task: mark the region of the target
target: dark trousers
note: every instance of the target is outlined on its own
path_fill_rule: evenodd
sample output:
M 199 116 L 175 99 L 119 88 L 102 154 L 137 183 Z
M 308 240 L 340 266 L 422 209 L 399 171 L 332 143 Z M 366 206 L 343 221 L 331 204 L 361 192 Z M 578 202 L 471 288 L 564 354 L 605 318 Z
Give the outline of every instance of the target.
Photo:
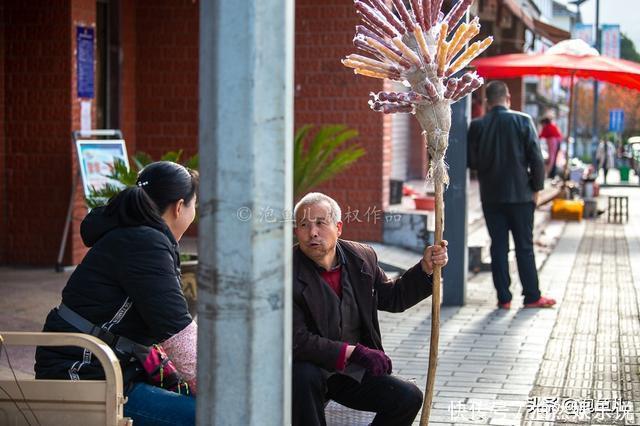
M 324 410 L 326 401 L 330 399 L 350 408 L 363 411 L 376 412 L 372 425 L 383 425 L 394 426 L 411 425 L 422 405 L 422 392 L 413 384 L 392 376 L 387 375 L 375 377 L 365 374 L 361 384 L 349 377 L 339 374 L 329 375 L 326 371 L 312 363 L 302 362 L 294 362 L 292 374 L 293 387 L 292 392 L 292 422 L 294 426 L 311 426 L 326 425 Z
M 488 231 L 491 238 L 491 266 L 494 285 L 497 291 L 499 303 L 511 302 L 512 295 L 509 289 L 511 281 L 509 273 L 508 255 L 509 245 L 509 231 L 511 231 L 514 240 L 518 272 L 523 287 L 524 303 L 533 303 L 540 298 L 539 284 L 533 248 L 533 218 L 535 207 L 533 202 L 520 203 L 483 204 L 483 211 Z

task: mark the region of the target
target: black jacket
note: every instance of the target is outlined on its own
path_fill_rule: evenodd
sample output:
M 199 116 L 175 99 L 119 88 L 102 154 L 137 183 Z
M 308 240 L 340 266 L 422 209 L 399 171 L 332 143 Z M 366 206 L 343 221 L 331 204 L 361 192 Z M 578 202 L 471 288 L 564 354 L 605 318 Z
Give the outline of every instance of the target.
M 341 273 L 348 273 L 358 307 L 361 323 L 362 338 L 359 343 L 371 348 L 382 350 L 382 345 L 377 310 L 400 312 L 416 304 L 432 294 L 432 279 L 424 273 L 419 263 L 412 267 L 396 280 L 390 280 L 378 265 L 377 256 L 371 247 L 359 243 L 343 240 L 337 241 L 344 254 L 346 270 Z M 296 245 L 293 250 L 293 362 L 305 361 L 311 362 L 329 371 L 334 371 L 343 342 L 327 339 L 328 328 L 327 312 L 319 286 L 325 285 L 313 262 Z
M 177 243 L 167 227 L 158 225 L 127 227 L 119 227 L 116 218 L 103 215 L 103 207 L 93 210 L 81 224 L 81 235 L 85 244 L 91 248 L 70 277 L 62 293 L 62 302 L 87 320 L 144 345 L 162 342 L 186 327 L 192 321 L 180 284 L 179 256 Z M 102 369 L 96 359 L 87 351 L 70 347 L 38 347 L 36 351 L 35 378 L 48 379 L 98 379 L 104 377 Z M 78 332 L 58 315 L 54 308 L 47 317 L 43 331 Z M 129 373 L 135 365 L 128 359 L 121 359 L 122 368 Z
M 511 110 L 501 106 L 496 106 L 484 116 L 471 122 L 468 132 L 468 167 L 477 170 L 480 187 L 481 200 L 483 204 L 512 203 L 519 203 L 532 201 L 533 192 L 544 188 L 544 164 L 535 128 L 529 115 Z

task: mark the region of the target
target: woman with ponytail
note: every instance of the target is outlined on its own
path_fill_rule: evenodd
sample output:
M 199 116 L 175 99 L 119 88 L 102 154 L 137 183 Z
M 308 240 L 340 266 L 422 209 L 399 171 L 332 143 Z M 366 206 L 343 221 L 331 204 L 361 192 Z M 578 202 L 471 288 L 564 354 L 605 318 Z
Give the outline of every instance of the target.
M 195 217 L 198 182 L 198 173 L 175 163 L 163 161 L 150 164 L 140 171 L 136 186 L 125 189 L 111 199 L 105 207 L 93 209 L 81 224 L 81 237 L 90 250 L 71 275 L 62 293 L 62 304 L 48 313 L 43 332 L 84 332 L 75 318 L 79 317 L 87 322 L 98 326 L 98 335 L 117 336 L 145 347 L 161 344 L 188 385 L 188 391 L 175 392 L 145 383 L 145 375 L 141 365 L 131 354 L 116 349 L 123 371 L 127 401 L 124 408 L 125 415 L 133 419 L 135 425 L 159 424 L 184 425 L 195 424 L 196 325 L 189 314 L 186 301 L 181 289 L 178 242 Z M 36 351 L 36 379 L 94 380 L 104 378 L 103 369 L 89 351 L 70 347 L 38 347 Z

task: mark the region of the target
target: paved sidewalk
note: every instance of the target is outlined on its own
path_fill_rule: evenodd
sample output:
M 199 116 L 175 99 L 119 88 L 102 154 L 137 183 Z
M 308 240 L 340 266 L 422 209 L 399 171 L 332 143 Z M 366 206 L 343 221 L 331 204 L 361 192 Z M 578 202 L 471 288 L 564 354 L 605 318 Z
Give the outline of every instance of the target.
M 629 194 L 631 218 L 628 225 L 606 224 L 606 214 L 597 220 L 568 223 L 551 221 L 538 238 L 545 241 L 536 251 L 542 291 L 559 301 L 555 309 L 521 309 L 521 299 L 516 297 L 510 311 L 495 310 L 496 298 L 489 272 L 481 273 L 470 278 L 467 284 L 467 305 L 459 308 L 442 307 L 440 352 L 430 425 L 470 424 L 518 425 L 525 424 L 640 424 L 640 382 L 638 353 L 640 349 L 640 328 L 637 293 L 640 289 L 640 191 L 630 188 L 607 188 L 599 201 L 600 208 L 606 207 L 606 194 Z M 431 303 L 427 301 L 401 314 L 380 313 L 384 347 L 393 360 L 396 374 L 425 388 L 428 357 Z M 333 403 L 328 406 L 329 425 L 367 425 L 373 415 L 346 411 Z M 514 297 L 521 292 L 514 264 L 512 270 Z M 546 246 L 558 238 L 552 253 Z
M 606 214 L 595 220 L 578 223 L 546 222 L 546 211 L 537 213 L 541 225 L 536 252 L 543 292 L 557 299 L 559 303 L 555 309 L 531 310 L 521 308 L 521 298 L 515 297 L 511 311 L 495 310 L 496 299 L 490 273 L 484 272 L 470 277 L 467 285 L 467 304 L 462 307 L 443 307 L 441 322 L 440 354 L 431 425 L 456 424 L 639 424 L 640 394 L 640 321 L 638 293 L 640 289 L 640 191 L 636 188 L 607 188 L 602 191 L 600 208 L 606 207 L 606 194 L 625 194 L 630 196 L 630 222 L 626 225 L 606 224 Z M 49 270 L 25 270 L 0 268 L 0 329 L 39 330 L 47 312 L 57 301 L 68 274 L 57 274 Z M 380 314 L 384 345 L 394 362 L 395 373 L 424 387 L 428 360 L 431 303 L 426 301 L 402 314 Z M 364 425 L 369 423 L 372 415 L 339 409 L 331 403 L 328 408 L 329 425 Z M 32 375 L 33 348 L 11 353 L 14 366 L 20 375 Z M 521 292 L 514 266 L 512 273 L 514 297 Z M 582 406 L 582 417 L 568 417 L 571 407 L 580 414 Z M 5 363 L 0 361 L 0 376 L 6 375 Z M 615 409 L 618 419 L 605 416 Z M 635 414 L 623 415 L 627 407 Z M 547 419 L 545 411 L 552 412 Z

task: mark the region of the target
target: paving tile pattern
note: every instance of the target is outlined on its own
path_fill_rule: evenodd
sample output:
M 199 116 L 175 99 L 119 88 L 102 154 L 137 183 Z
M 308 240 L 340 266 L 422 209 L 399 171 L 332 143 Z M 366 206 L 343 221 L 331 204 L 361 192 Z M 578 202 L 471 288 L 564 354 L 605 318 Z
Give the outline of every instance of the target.
M 630 425 L 640 423 L 640 380 L 638 354 L 640 350 L 640 327 L 638 307 L 638 293 L 634 283 L 629 254 L 629 249 L 624 226 L 608 224 L 602 221 L 588 223 L 566 289 L 564 300 L 547 346 L 542 364 L 531 395 L 535 398 L 523 418 L 526 425 L 535 420 L 543 420 L 561 423 Z

